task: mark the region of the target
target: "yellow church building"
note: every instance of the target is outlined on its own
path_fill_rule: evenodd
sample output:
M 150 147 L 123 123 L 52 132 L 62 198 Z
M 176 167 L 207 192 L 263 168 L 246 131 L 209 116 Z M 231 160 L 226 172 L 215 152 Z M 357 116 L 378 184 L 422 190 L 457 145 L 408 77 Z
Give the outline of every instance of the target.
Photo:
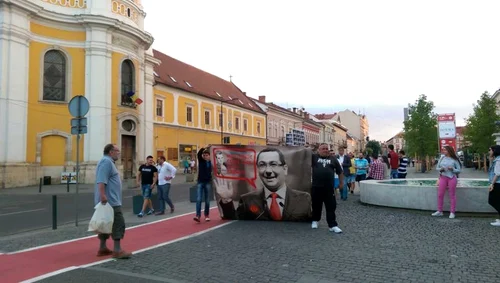
M 67 103 L 76 95 L 84 95 L 90 103 L 90 111 L 86 116 L 88 120 L 88 133 L 82 136 L 80 147 L 80 183 L 94 183 L 95 165 L 102 156 L 103 147 L 108 143 L 116 143 L 121 149 L 121 159 L 117 163 L 125 178 L 133 178 L 139 165 L 149 155 L 166 157 L 174 166 L 179 166 L 182 160 L 193 157 L 197 149 L 206 144 L 220 144 L 223 140 L 232 144 L 266 144 L 266 114 L 234 84 L 152 49 L 153 37 L 144 30 L 145 13 L 140 0 L 11 0 L 0 2 L 0 18 L 4 21 L 0 28 L 0 156 L 0 189 L 33 185 L 42 177 L 50 176 L 53 183 L 59 183 L 63 173 L 75 172 L 76 156 L 76 136 L 71 134 L 70 116 Z M 143 103 L 129 98 L 132 91 Z

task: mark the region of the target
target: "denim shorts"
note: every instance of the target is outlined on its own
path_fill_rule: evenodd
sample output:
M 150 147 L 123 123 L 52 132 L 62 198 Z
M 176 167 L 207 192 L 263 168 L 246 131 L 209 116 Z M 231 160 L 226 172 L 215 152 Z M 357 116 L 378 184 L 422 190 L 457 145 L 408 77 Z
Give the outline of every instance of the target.
M 355 182 L 355 175 L 353 174 L 350 175 L 345 177 L 346 183 L 351 183 Z
M 147 185 L 143 184 L 142 187 L 142 195 L 144 199 L 149 199 L 151 198 L 152 188 L 151 190 L 151 185 Z

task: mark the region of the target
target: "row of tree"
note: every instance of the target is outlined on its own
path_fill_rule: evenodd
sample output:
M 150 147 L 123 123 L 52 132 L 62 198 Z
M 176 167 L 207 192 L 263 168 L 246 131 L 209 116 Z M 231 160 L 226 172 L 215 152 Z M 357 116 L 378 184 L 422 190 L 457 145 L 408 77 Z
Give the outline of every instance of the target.
M 437 114 L 434 112 L 435 106 L 433 102 L 428 100 L 426 95 L 421 95 L 414 104 L 409 106 L 409 116 L 408 120 L 404 121 L 404 136 L 407 154 L 421 158 L 428 156 L 435 156 L 439 151 L 437 124 Z M 473 112 L 466 119 L 464 134 L 465 141 L 469 143 L 472 153 L 484 154 L 488 152 L 488 148 L 494 144 L 494 139 L 493 134 L 499 131 L 499 128 L 495 122 L 500 120 L 500 115 L 497 114 L 497 107 L 495 99 L 486 91 L 480 97 L 476 104 L 473 105 Z

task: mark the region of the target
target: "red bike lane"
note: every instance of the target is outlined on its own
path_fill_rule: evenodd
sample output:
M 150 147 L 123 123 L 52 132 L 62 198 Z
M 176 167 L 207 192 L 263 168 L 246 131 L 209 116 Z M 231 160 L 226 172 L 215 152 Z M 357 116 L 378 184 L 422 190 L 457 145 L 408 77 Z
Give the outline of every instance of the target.
M 70 267 L 76 267 L 91 264 L 112 258 L 111 256 L 103 257 L 97 257 L 98 241 L 97 237 L 85 238 L 70 242 L 64 242 L 39 248 L 11 254 L 4 254 L 0 255 L 0 272 L 3 283 L 19 282 L 30 279 Z M 219 220 L 220 218 L 218 209 L 213 208 L 212 213 L 215 221 L 197 223 L 193 221 L 194 213 L 147 224 L 139 227 L 130 227 L 126 232 L 125 237 L 122 242 L 123 249 L 133 253 L 145 249 L 157 246 L 169 242 L 198 235 L 200 233 L 207 232 L 229 223 L 228 221 Z M 112 241 L 108 241 L 108 245 L 112 248 Z M 152 235 L 147 237 L 144 235 Z

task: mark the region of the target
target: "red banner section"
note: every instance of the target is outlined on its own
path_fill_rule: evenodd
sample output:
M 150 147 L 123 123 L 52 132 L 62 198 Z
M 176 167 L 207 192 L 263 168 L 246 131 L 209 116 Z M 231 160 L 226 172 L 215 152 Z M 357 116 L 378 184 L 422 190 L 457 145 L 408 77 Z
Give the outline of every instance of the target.
M 456 145 L 456 139 L 454 138 L 450 139 L 439 139 L 440 146 L 440 150 L 441 152 L 443 151 L 443 147 L 447 145 L 452 147 L 455 151 L 457 150 Z

